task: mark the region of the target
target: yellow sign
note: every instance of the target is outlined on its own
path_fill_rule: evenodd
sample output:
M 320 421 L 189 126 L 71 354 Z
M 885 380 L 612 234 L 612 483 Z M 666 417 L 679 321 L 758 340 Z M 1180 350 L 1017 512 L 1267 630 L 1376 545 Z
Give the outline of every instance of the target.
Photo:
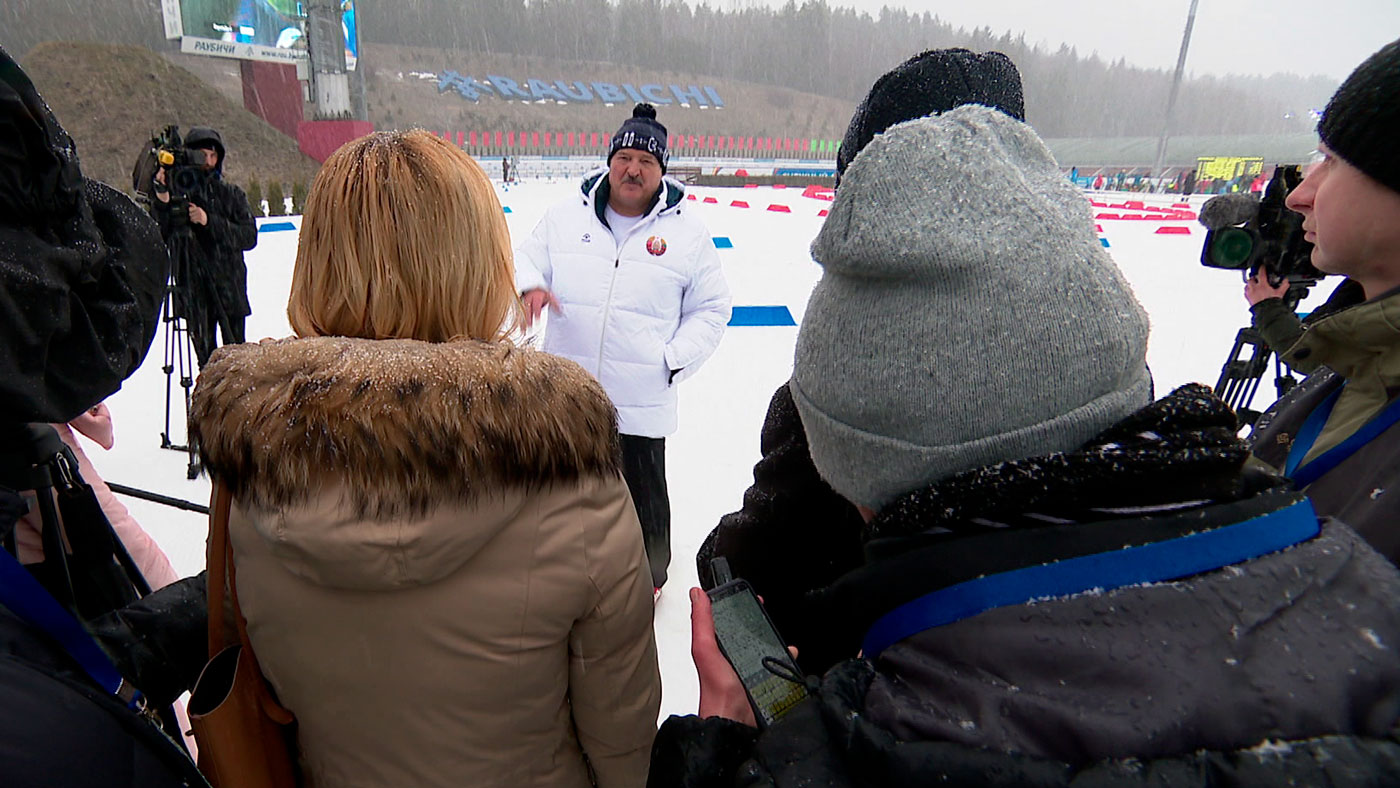
M 1197 179 L 1229 180 L 1241 175 L 1252 176 L 1261 174 L 1263 169 L 1263 159 L 1259 157 L 1198 157 Z

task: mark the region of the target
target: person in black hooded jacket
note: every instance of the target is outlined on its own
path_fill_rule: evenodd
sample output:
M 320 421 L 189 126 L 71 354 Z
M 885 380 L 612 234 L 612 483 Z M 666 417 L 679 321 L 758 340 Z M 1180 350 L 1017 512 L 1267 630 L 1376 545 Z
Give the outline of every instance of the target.
M 0 329 L 0 551 L 13 544 L 13 527 L 28 507 L 10 475 L 27 463 L 19 444 L 26 423 L 68 422 L 115 391 L 143 361 L 156 328 L 170 262 L 155 222 L 124 194 L 82 176 L 76 147 L 19 65 L 0 47 Z M 69 651 L 11 604 L 43 597 L 44 591 L 11 597 L 18 584 L 7 582 L 0 594 L 0 678 L 0 782 L 6 786 L 207 786 L 185 750 L 164 730 L 98 685 Z M 191 686 L 206 656 L 205 581 L 201 574 L 83 624 L 122 675 L 144 691 L 150 709 L 167 705 Z
M 4 341 L 0 345 L 0 411 L 10 421 L 66 423 L 119 389 L 120 382 L 139 367 L 155 333 L 169 262 L 156 227 L 135 204 L 115 189 L 82 177 L 73 141 L 52 116 L 34 86 L 15 61 L 0 50 L 0 281 L 0 312 Z
M 1245 466 L 1249 448 L 1235 436 L 1235 415 L 1203 385 L 1187 385 L 1154 403 L 1145 363 L 1147 317 L 1097 239 L 1088 207 L 1029 126 L 989 106 L 963 106 L 889 126 L 850 152 L 831 212 L 811 251 L 824 268 L 799 331 L 793 378 L 775 397 L 763 443 L 784 453 L 781 463 L 760 464 L 743 518 L 726 518 L 704 552 L 723 557 L 765 597 L 787 599 L 779 631 L 802 622 L 799 660 L 816 644 L 840 661 L 805 685 L 812 697 L 760 732 L 739 683 L 718 652 L 706 595 L 693 589 L 692 650 L 700 680 L 700 715 L 667 719 L 655 739 L 650 786 L 805 786 L 1392 785 L 1400 778 L 1400 656 L 1392 645 L 1400 635 L 1400 573 L 1344 524 L 1318 518 L 1306 498 L 1280 477 Z M 807 489 L 829 492 L 850 504 L 808 523 L 819 544 L 804 542 L 778 469 Z M 927 52 L 900 69 L 978 70 L 978 56 L 932 57 Z M 804 574 L 790 568 L 805 557 L 817 566 Z
M 245 342 L 245 320 L 252 310 L 247 295 L 247 271 L 243 253 L 256 246 L 257 230 L 247 198 L 240 188 L 222 179 L 226 150 L 220 134 L 212 128 L 192 127 L 184 140 L 185 148 L 203 153 L 206 176 L 199 188 L 188 197 L 188 223 L 196 242 L 191 248 L 189 271 L 176 270 L 176 282 L 194 308 L 186 311 L 197 360 L 202 367 L 216 346 L 216 327 L 225 345 Z M 162 235 L 168 242 L 178 226 L 170 207 L 170 194 L 165 185 L 165 169 L 156 172 L 151 210 L 160 226 Z

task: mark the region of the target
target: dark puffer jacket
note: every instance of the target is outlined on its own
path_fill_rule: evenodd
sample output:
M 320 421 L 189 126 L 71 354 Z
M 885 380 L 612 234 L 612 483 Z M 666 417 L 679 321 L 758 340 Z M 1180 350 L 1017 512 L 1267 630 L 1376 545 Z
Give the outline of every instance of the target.
M 191 225 L 197 248 L 196 272 L 203 272 L 219 307 L 227 317 L 234 319 L 251 314 L 251 308 L 247 296 L 247 271 L 243 252 L 255 248 L 257 241 L 257 228 L 246 196 L 240 188 L 223 180 L 222 175 L 226 148 L 216 130 L 200 127 L 191 128 L 184 141 L 187 147 L 212 147 L 218 152 L 218 164 L 205 181 L 202 189 L 190 195 L 189 202 L 204 209 L 208 218 L 207 225 Z M 168 239 L 172 232 L 171 214 L 168 204 L 154 199 L 151 204 L 153 214 L 161 227 L 162 236 Z
M 697 569 L 704 588 L 715 587 L 710 562 L 717 557 L 727 558 L 733 576 L 746 578 L 761 597 L 778 630 L 800 651 L 804 668 L 818 674 L 858 650 L 858 637 L 838 638 L 822 612 L 814 609 L 805 592 L 827 586 L 860 564 L 862 520 L 854 505 L 842 498 L 819 476 L 811 460 L 805 434 L 786 383 L 773 394 L 761 434 L 762 458 L 754 468 L 754 483 L 744 494 L 742 510 L 726 515 L 704 541 L 697 554 Z
M 155 333 L 169 258 L 154 223 L 124 195 L 82 176 L 75 145 L 16 62 L 0 48 L 0 282 L 0 408 L 10 422 L 67 422 L 113 393 L 140 364 Z
M 847 659 L 811 687 L 817 696 L 761 735 L 719 719 L 672 718 L 663 725 L 654 750 L 651 785 L 1388 785 L 1400 778 L 1400 743 L 1391 736 L 1400 714 L 1400 615 L 1390 603 L 1400 591 L 1400 574 L 1345 526 L 1326 521 L 1318 534 L 1292 547 L 1180 579 L 1003 605 L 900 639 L 871 661 Z M 1002 463 L 950 477 L 895 501 L 864 529 L 861 567 L 802 597 L 844 639 L 856 637 L 892 608 L 936 590 L 1045 563 L 1162 544 L 1288 510 L 1302 499 L 1278 478 L 1243 468 L 1247 449 L 1233 436 L 1234 414 L 1202 386 L 1188 386 L 1119 423 L 1076 452 Z

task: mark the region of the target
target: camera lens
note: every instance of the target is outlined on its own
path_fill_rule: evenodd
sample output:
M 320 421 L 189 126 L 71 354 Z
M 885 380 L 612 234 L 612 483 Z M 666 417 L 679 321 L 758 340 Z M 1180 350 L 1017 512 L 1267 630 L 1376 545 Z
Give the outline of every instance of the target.
M 176 169 L 174 173 L 173 182 L 176 188 L 183 193 L 188 193 L 194 190 L 198 185 L 198 173 L 190 168 L 181 167 Z
M 1241 269 L 1248 266 L 1254 247 L 1254 238 L 1247 230 L 1235 227 L 1225 227 L 1214 231 L 1209 250 L 1209 258 L 1212 266 L 1227 269 Z

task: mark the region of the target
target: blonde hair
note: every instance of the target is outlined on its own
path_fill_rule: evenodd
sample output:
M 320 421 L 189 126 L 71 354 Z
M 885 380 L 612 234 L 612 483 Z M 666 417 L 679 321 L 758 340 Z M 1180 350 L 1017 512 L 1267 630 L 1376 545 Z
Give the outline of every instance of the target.
M 305 207 L 288 307 L 289 322 L 297 336 L 339 336 L 379 339 L 406 338 L 437 342 L 466 338 L 496 342 L 521 329 L 522 309 L 515 287 L 509 233 L 501 206 L 485 173 L 469 155 L 421 129 L 404 132 L 377 132 L 342 145 L 324 164 L 313 182 Z

